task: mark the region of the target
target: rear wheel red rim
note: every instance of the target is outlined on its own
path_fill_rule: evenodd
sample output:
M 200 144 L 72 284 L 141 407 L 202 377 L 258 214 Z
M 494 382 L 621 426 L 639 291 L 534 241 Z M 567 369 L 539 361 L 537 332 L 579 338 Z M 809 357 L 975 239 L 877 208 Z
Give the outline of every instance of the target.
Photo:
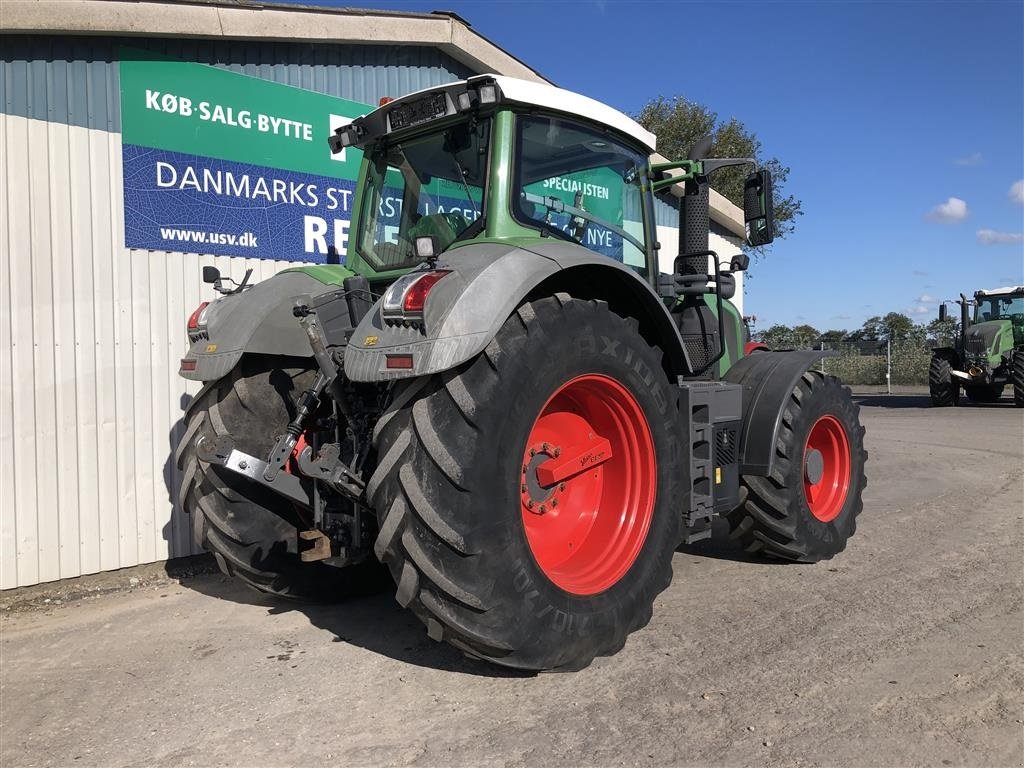
M 606 375 L 586 374 L 564 383 L 545 403 L 530 432 L 522 461 L 520 485 L 521 512 L 528 544 L 539 567 L 556 586 L 575 595 L 593 595 L 611 588 L 628 572 L 642 549 L 653 518 L 656 490 L 657 464 L 651 431 L 642 407 L 626 387 Z
M 839 420 L 830 415 L 824 415 L 817 420 L 810 430 L 804 449 L 804 488 L 807 505 L 813 517 L 822 522 L 831 522 L 841 513 L 849 492 L 852 460 L 849 440 L 845 429 Z

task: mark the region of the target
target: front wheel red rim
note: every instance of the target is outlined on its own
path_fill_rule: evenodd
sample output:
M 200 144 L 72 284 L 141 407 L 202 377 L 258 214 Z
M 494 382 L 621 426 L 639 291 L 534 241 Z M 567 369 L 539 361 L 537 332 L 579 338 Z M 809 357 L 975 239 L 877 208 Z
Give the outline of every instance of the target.
M 521 512 L 528 544 L 540 569 L 556 586 L 574 595 L 592 595 L 605 591 L 619 582 L 636 560 L 646 539 L 653 518 L 656 492 L 657 464 L 652 434 L 642 407 L 626 387 L 606 375 L 586 374 L 566 382 L 547 400 L 530 431 L 523 457 L 520 486 Z
M 815 519 L 824 522 L 835 520 L 842 510 L 849 493 L 852 465 L 850 443 L 845 429 L 838 419 L 830 415 L 823 415 L 814 424 L 809 432 L 804 451 L 804 490 L 808 508 Z

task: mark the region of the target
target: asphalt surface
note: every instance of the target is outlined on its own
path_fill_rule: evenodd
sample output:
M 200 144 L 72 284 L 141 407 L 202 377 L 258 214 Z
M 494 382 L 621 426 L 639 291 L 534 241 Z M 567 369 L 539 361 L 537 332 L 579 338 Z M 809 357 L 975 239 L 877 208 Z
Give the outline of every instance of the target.
M 1024 413 L 1011 405 L 932 410 L 921 397 L 865 397 L 862 413 L 870 456 L 865 509 L 848 551 L 826 564 L 799 566 L 747 561 L 722 535 L 676 554 L 674 583 L 658 600 L 653 621 L 619 653 L 575 674 L 518 676 L 464 658 L 451 648 L 431 642 L 417 622 L 384 593 L 336 607 L 277 606 L 217 575 L 203 575 L 26 610 L 6 610 L 0 626 L 0 761 L 4 766 L 357 765 L 667 765 L 1016 766 L 1024 764 L 1024 569 Z

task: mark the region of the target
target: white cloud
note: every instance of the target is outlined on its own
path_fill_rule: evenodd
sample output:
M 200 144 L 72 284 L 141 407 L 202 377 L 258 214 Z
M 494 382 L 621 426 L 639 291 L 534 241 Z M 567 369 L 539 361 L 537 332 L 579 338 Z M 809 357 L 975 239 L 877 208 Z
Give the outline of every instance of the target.
M 968 167 L 980 165 L 985 161 L 981 152 L 975 152 L 966 156 L 952 160 L 955 165 Z
M 938 300 L 936 298 L 926 293 L 924 293 L 917 298 L 917 302 L 923 304 L 930 303 L 934 303 Z
M 915 315 L 923 315 L 930 314 L 933 310 L 923 305 L 918 305 L 908 310 L 908 314 Z
M 1013 244 L 1024 242 L 1024 234 L 1020 233 L 1003 232 L 990 229 L 980 229 L 975 233 L 979 242 L 985 245 L 990 245 Z
M 962 221 L 968 217 L 968 208 L 966 202 L 960 198 L 950 197 L 947 201 L 934 207 L 926 216 L 933 221 L 952 223 Z
M 1018 204 L 1024 205 L 1024 179 L 1016 181 L 1012 184 L 1009 190 L 1008 195 L 1012 201 Z

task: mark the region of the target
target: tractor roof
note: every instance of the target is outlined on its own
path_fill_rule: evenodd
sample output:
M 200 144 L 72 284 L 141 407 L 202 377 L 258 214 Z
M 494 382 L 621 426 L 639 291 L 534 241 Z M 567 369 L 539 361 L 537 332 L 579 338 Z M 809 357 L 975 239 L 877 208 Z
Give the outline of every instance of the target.
M 434 92 L 447 92 L 448 107 L 434 112 L 435 103 L 431 102 L 426 110 L 438 117 L 455 114 L 454 100 L 459 91 L 478 88 L 486 83 L 495 83 L 500 91 L 500 102 L 538 107 L 595 122 L 634 139 L 652 153 L 656 151 L 656 137 L 624 113 L 588 97 L 547 84 L 494 74 L 485 74 L 421 90 L 396 98 L 355 121 L 364 127 L 368 133 L 359 133 L 361 137 L 387 131 L 391 124 L 384 116 L 404 104 L 423 102 L 425 96 Z M 424 123 L 417 115 L 412 125 Z
M 627 115 L 607 105 L 586 96 L 550 85 L 504 76 L 490 75 L 498 84 L 506 101 L 536 106 L 572 115 L 603 124 L 619 132 L 632 137 L 642 144 L 652 153 L 656 150 L 656 137 Z
M 983 290 L 976 292 L 976 295 L 987 296 L 998 296 L 1024 294 L 1024 285 L 1019 286 L 1011 286 L 988 290 Z

